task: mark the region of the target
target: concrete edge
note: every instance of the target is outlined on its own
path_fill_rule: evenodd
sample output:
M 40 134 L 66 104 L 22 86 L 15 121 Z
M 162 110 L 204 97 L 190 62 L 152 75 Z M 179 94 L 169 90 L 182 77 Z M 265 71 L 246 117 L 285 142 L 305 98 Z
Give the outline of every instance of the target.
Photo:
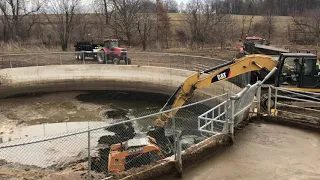
M 308 119 L 303 120 L 301 119 L 297 119 L 293 120 L 288 118 L 283 117 L 271 116 L 257 116 L 256 115 L 255 120 L 262 121 L 269 123 L 286 126 L 293 127 L 299 129 L 303 129 L 320 132 L 320 120 L 318 123 L 314 123 L 307 120 Z

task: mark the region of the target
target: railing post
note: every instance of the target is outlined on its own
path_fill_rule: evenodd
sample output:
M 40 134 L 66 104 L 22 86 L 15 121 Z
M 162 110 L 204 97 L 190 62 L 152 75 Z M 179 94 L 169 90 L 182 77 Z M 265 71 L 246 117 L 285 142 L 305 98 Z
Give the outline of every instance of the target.
M 228 99 L 227 99 L 225 104 L 224 105 L 224 110 L 226 114 L 225 119 L 226 123 L 225 121 L 225 133 L 228 134 L 229 132 L 229 122 L 230 124 L 229 120 L 231 117 L 231 101 Z M 230 110 L 229 110 L 228 109 L 229 105 L 230 103 L 230 108 Z M 228 112 L 229 111 L 229 114 Z
M 231 101 L 231 105 L 230 110 L 231 108 L 230 113 L 230 122 L 231 120 L 230 125 L 231 125 L 230 127 L 230 131 L 232 138 L 234 134 L 234 122 L 235 116 L 234 118 L 235 110 L 235 101 L 236 99 L 233 95 L 230 99 Z
M 91 146 L 90 143 L 91 145 L 90 141 L 90 137 L 91 139 L 90 134 L 90 129 L 88 132 L 88 179 L 91 180 L 91 157 L 90 148 Z
M 276 107 L 277 102 L 278 88 L 275 88 L 275 95 L 274 106 L 274 110 L 276 114 L 277 105 Z
M 268 115 L 272 114 L 271 113 L 271 89 L 272 91 L 271 86 L 269 86 L 268 91 L 268 105 L 267 103 L 268 111 Z
M 149 62 L 150 54 L 148 52 L 147 62 L 148 64 L 146 65 L 150 66 Z
M 183 58 L 184 56 L 184 67 L 183 65 L 184 69 L 186 69 L 186 65 L 185 67 L 186 63 L 186 58 L 185 60 L 186 56 L 184 54 Z
M 259 88 L 257 90 L 257 97 L 256 95 L 257 99 L 257 103 L 258 105 L 257 110 L 257 114 L 260 114 L 261 98 L 261 86 L 259 86 Z

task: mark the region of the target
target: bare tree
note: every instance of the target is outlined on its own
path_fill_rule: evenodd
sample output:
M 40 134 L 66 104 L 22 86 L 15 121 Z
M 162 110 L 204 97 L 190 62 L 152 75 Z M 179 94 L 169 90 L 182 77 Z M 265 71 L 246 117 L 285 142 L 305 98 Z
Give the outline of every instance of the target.
M 264 15 L 264 19 L 263 21 L 266 26 L 266 30 L 265 33 L 270 41 L 272 34 L 273 36 L 274 30 L 274 19 L 275 19 L 274 15 L 270 12 L 268 12 L 268 13 L 265 17 Z
M 157 8 L 156 7 L 157 21 L 157 26 L 156 24 L 157 32 L 157 36 L 156 34 L 157 41 L 161 43 L 162 47 L 168 49 L 169 47 L 169 39 L 171 35 L 170 26 L 170 18 L 168 15 L 168 10 L 161 0 L 157 0 L 156 2 Z
M 220 1 L 216 0 L 191 0 L 187 5 L 187 11 L 190 15 L 186 16 L 186 21 L 189 26 L 190 31 L 192 36 L 192 43 L 196 43 L 201 45 L 202 49 L 206 43 L 208 43 L 212 42 L 218 38 L 214 38 L 214 33 L 219 25 L 222 23 L 223 19 L 226 14 L 222 5 Z
M 186 13 L 186 9 L 185 4 L 182 0 L 182 2 L 180 2 L 179 8 L 179 12 L 182 13 Z
M 65 51 L 67 50 L 68 46 L 71 36 L 72 31 L 75 26 L 75 19 L 76 13 L 80 4 L 79 5 L 80 0 L 56 0 L 54 1 L 48 1 L 48 3 L 45 10 L 44 11 L 45 16 L 47 20 L 51 26 L 54 32 L 58 35 L 60 42 L 62 50 Z
M 164 4 L 167 4 L 167 8 L 169 13 L 178 13 L 179 11 L 178 4 L 176 0 L 166 0 L 166 3 Z
M 304 34 L 304 39 L 307 40 L 313 41 L 313 43 L 317 43 L 317 45 L 320 41 L 320 11 L 318 8 L 317 10 L 309 11 L 307 11 L 303 13 L 299 16 L 293 15 L 292 16 L 293 21 L 299 31 L 302 31 Z
M 137 19 L 137 29 L 140 41 L 144 50 L 148 49 L 147 48 L 147 45 L 152 37 L 151 35 L 153 31 L 153 28 L 155 24 L 154 22 L 155 22 L 154 14 L 152 11 L 151 7 L 145 7 L 148 9 L 145 9 L 143 13 L 140 13 Z
M 98 18 L 102 18 L 105 25 L 109 25 L 111 16 L 113 11 L 112 2 L 111 2 L 108 0 L 94 0 L 93 3 L 93 9 L 96 14 Z
M 25 39 L 27 35 L 25 32 L 30 32 L 30 30 L 35 23 L 35 21 L 33 21 L 33 17 L 29 18 L 31 14 L 38 12 L 41 6 L 41 4 L 39 0 L 38 1 L 18 0 L 1 0 L 0 3 L 0 10 L 2 14 L 1 20 L 4 27 L 3 31 L 5 40 L 12 39 L 17 40 L 21 39 Z
M 116 32 L 116 36 L 118 36 L 118 32 L 122 35 L 126 36 L 126 37 L 128 41 L 128 45 L 132 45 L 132 38 L 134 34 L 136 31 L 137 23 L 136 23 L 138 16 L 139 11 L 140 13 L 142 0 L 112 0 L 115 12 L 112 16 L 112 20 L 113 22 L 112 27 Z
M 246 25 L 248 20 L 249 20 L 249 24 L 247 28 L 246 34 L 249 34 L 251 30 L 253 20 L 254 16 L 254 15 L 249 16 L 245 15 L 242 15 L 242 19 L 241 23 L 242 21 L 241 28 L 241 32 L 240 39 L 243 39 L 245 34 Z

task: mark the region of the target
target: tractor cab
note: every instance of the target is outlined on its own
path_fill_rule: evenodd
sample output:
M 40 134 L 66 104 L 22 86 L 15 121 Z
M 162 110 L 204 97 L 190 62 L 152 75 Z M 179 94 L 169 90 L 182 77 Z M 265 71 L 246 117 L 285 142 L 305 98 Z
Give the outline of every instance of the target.
M 110 50 L 114 48 L 115 47 L 119 47 L 119 40 L 117 39 L 105 39 L 104 42 L 104 47 Z
M 298 89 L 303 90 L 304 88 L 309 89 L 320 88 L 320 75 L 319 64 L 317 64 L 317 57 L 315 54 L 307 53 L 282 53 L 279 58 L 277 66 L 278 68 L 278 73 L 276 77 L 275 86 L 279 87 L 280 86 L 284 86 L 295 87 Z

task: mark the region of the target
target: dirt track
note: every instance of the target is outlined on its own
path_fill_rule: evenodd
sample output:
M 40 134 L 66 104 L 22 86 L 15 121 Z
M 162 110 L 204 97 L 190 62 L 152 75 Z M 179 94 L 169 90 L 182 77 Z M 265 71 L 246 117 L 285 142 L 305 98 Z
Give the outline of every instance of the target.
M 320 178 L 320 156 L 319 152 L 320 146 L 320 133 L 305 131 L 277 125 L 254 123 L 248 126 L 236 137 L 234 145 L 214 157 L 210 158 L 203 162 L 195 165 L 185 170 L 183 176 L 182 180 L 203 180 L 220 179 L 253 180 L 258 179 L 262 180 L 266 179 L 270 180 L 285 179 L 302 179 L 315 180 Z M 171 176 L 159 178 L 159 180 L 176 179 Z

